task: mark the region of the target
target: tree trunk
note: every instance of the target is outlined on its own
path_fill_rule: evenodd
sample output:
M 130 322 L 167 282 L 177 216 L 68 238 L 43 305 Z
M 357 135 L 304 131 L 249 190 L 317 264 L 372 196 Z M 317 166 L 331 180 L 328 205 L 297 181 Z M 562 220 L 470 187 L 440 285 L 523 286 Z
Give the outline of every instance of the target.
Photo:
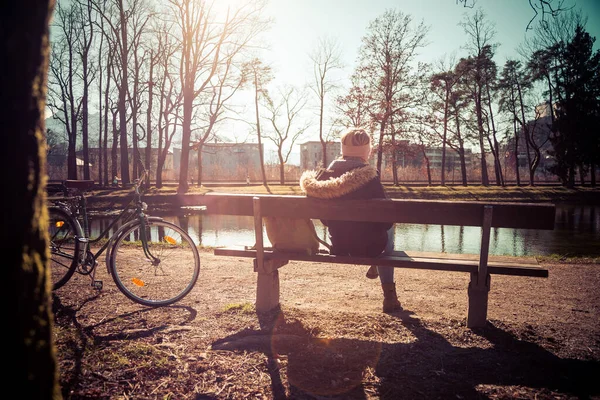
M 89 92 L 87 56 L 83 58 L 83 86 L 82 109 L 82 146 L 84 166 L 83 165 L 84 180 L 90 180 L 89 155 L 89 123 L 88 104 Z
M 321 139 L 322 150 L 323 154 L 322 160 L 323 164 L 323 168 L 327 168 L 328 164 L 327 153 L 327 143 L 325 140 Z
M 0 84 L 0 118 L 4 140 L 0 160 L 4 174 L 3 184 L 9 196 L 5 196 L 1 213 L 0 235 L 3 246 L 3 264 L 6 284 L 3 290 L 3 297 L 14 304 L 4 308 L 3 323 L 10 328 L 5 331 L 4 342 L 11 355 L 10 363 L 2 378 L 18 393 L 18 397 L 26 399 L 61 399 L 53 337 L 53 324 L 48 264 L 47 210 L 45 205 L 46 153 L 44 138 L 45 129 L 44 118 L 46 96 L 49 43 L 48 27 L 52 5 L 47 1 L 39 0 L 23 2 L 4 2 L 0 8 L 0 57 L 1 61 Z
M 264 157 L 262 149 L 261 137 L 260 122 L 259 110 L 258 91 L 258 80 L 255 72 L 254 78 L 255 82 L 254 81 L 255 87 L 255 106 L 256 124 L 257 132 L 258 148 L 263 184 L 266 188 L 268 186 L 267 181 L 264 163 Z
M 99 75 L 98 92 L 98 119 L 99 124 L 98 135 L 98 157 L 97 161 L 98 177 L 98 183 L 102 185 L 103 178 L 103 174 L 102 167 L 104 159 L 103 158 L 103 134 L 102 136 L 103 128 L 102 105 L 102 79 L 103 77 L 101 63 L 101 55 L 99 54 L 98 71 Z M 102 52 L 102 40 L 101 42 L 99 52 L 101 54 Z
M 398 172 L 397 169 L 398 168 L 397 163 L 397 155 L 395 151 L 394 151 L 392 155 L 392 173 L 393 183 L 395 186 L 399 186 Z
M 138 127 L 139 104 L 137 99 L 139 88 L 139 73 L 140 67 L 136 49 L 134 49 L 134 63 L 133 86 L 133 91 L 130 95 L 130 100 L 132 124 L 132 139 L 133 155 L 132 153 L 133 163 L 132 167 L 133 173 L 133 178 L 136 179 L 139 177 L 139 173 L 138 169 L 141 163 L 139 148 L 139 138 L 137 133 Z
M 461 146 L 459 149 L 459 154 L 461 167 L 461 171 L 462 185 L 464 186 L 468 186 L 467 171 L 466 167 L 465 150 L 461 142 Z
M 112 139 L 111 160 L 111 176 L 114 180 L 118 175 L 118 143 L 119 133 L 117 127 L 117 115 L 118 111 L 113 113 L 112 114 L 112 119 L 113 135 Z
M 481 182 L 483 186 L 489 186 L 489 181 L 487 167 L 486 155 L 484 145 L 484 134 L 482 114 L 481 103 L 481 90 L 479 90 L 477 95 L 476 102 L 476 114 L 478 127 L 479 145 L 481 156 Z
M 285 184 L 285 164 L 283 156 L 281 150 L 281 148 L 278 148 L 278 156 L 280 167 L 280 184 L 283 185 Z
M 319 137 L 322 145 L 323 155 L 322 159 L 323 161 L 323 168 L 327 168 L 329 160 L 327 158 L 327 143 L 323 136 L 323 125 L 324 103 L 324 89 L 325 91 L 323 79 L 321 79 L 320 86 L 320 99 L 319 122 Z
M 441 185 L 444 186 L 445 184 L 445 175 L 446 153 L 447 131 L 448 123 L 449 101 L 450 89 L 446 86 L 444 109 L 443 134 L 442 147 L 441 173 Z
M 189 187 L 188 180 L 189 159 L 191 132 L 191 123 L 193 107 L 193 89 L 186 89 L 184 92 L 183 109 L 181 157 L 180 158 L 180 169 L 177 193 L 186 193 Z
M 120 140 L 120 153 L 121 179 L 123 184 L 128 184 L 130 182 L 128 151 L 128 146 L 127 129 L 126 125 L 127 121 L 126 108 L 126 97 L 128 81 L 128 63 L 127 26 L 127 19 L 125 16 L 123 5 L 123 0 L 119 0 L 120 23 L 121 43 L 121 78 L 119 90 L 119 104 L 118 104 L 120 128 L 119 132 Z
M 581 186 L 585 186 L 585 170 L 584 165 L 583 163 L 579 165 L 578 169 L 580 177 L 580 182 Z
M 71 105 L 71 129 L 68 133 L 69 138 L 68 141 L 67 168 L 67 173 L 68 179 L 73 180 L 78 179 L 77 175 L 76 150 L 77 120 L 77 117 L 75 112 L 75 108 Z
M 133 162 L 132 169 L 133 175 L 132 173 L 133 179 L 137 179 L 139 176 L 138 168 L 141 161 L 140 159 L 138 139 L 137 130 L 137 115 L 138 111 L 136 108 L 132 108 L 132 148 L 133 152 L 132 156 Z
M 459 152 L 461 164 L 461 170 L 462 182 L 463 186 L 468 186 L 468 182 L 466 164 L 465 156 L 464 141 L 460 138 L 462 138 L 460 128 L 460 122 L 459 113 L 456 109 L 454 115 L 456 124 L 457 136 L 459 139 Z
M 153 74 L 154 62 L 152 62 L 153 58 L 153 53 L 151 52 L 150 58 L 151 62 L 150 62 L 148 90 L 148 105 L 146 115 L 146 138 L 145 161 L 145 168 L 147 172 L 145 188 L 149 188 L 150 184 L 150 173 L 152 153 L 152 118 L 153 96 Z
M 166 130 L 163 125 L 163 121 L 165 118 L 164 109 L 165 111 L 166 98 L 165 94 L 166 76 L 164 76 L 160 87 L 159 108 L 157 127 L 158 138 L 157 155 L 156 176 L 155 180 L 155 184 L 157 188 L 162 188 L 162 170 L 164 161 L 162 156 L 163 148 L 163 140 Z M 166 67 L 165 69 L 165 75 L 166 73 Z
M 197 186 L 200 187 L 202 186 L 203 174 L 202 176 L 203 171 L 202 166 L 202 155 L 203 143 L 200 143 L 198 147 L 198 156 L 197 165 L 198 169 L 197 178 Z
M 429 159 L 426 154 L 425 150 L 425 146 L 422 145 L 421 148 L 426 164 L 427 175 L 428 179 L 428 186 L 432 186 L 432 180 L 430 163 Z
M 64 119 L 66 121 L 70 120 L 69 126 L 67 126 L 68 142 L 67 167 L 67 175 L 68 179 L 77 180 L 77 174 L 76 150 L 77 134 L 77 126 L 78 118 L 75 105 L 75 97 L 73 87 L 73 80 L 72 77 L 68 80 L 68 95 L 70 99 L 69 106 L 69 117 Z M 73 44 L 69 42 L 69 73 L 74 75 L 73 58 Z M 67 113 L 66 108 L 67 108 L 65 102 L 65 113 Z
M 386 125 L 386 121 L 385 119 L 380 123 L 379 142 L 377 154 L 377 171 L 381 171 L 382 166 L 383 148 L 384 134 Z
M 488 102 L 489 118 L 491 123 L 492 137 L 492 142 L 490 145 L 494 159 L 494 168 L 497 186 L 504 186 L 504 180 L 501 166 L 499 150 L 499 144 L 497 138 L 492 106 L 489 84 L 486 84 L 486 87 Z
M 479 150 L 481 153 L 481 184 L 484 186 L 490 186 L 490 181 L 488 177 L 487 170 L 487 162 L 485 158 L 485 147 L 483 143 L 483 134 L 484 136 L 483 127 L 483 123 L 481 115 L 481 102 L 476 106 L 477 110 L 477 125 L 479 129 Z
M 575 167 L 572 161 L 568 168 L 568 174 L 567 187 L 572 188 L 575 186 Z
M 517 186 L 521 185 L 520 179 L 519 164 L 519 157 L 518 159 L 519 151 L 519 136 L 516 124 L 517 122 L 516 118 L 513 118 L 513 126 L 515 141 L 515 145 L 514 149 L 515 155 L 515 164 L 516 180 Z
M 106 186 L 110 183 L 110 178 L 108 171 L 108 125 L 109 103 L 108 101 L 109 97 L 111 74 L 112 56 L 109 56 L 109 61 L 107 65 L 107 73 L 106 88 L 104 94 L 104 136 L 102 150 L 104 157 L 104 182 Z
M 535 171 L 539 163 L 541 154 L 539 148 L 535 143 L 533 137 L 535 126 L 530 129 L 529 124 L 526 123 L 524 111 L 525 107 L 524 103 L 520 84 L 517 81 L 517 88 L 520 107 L 522 121 L 521 122 L 524 133 L 527 152 L 527 156 L 529 173 L 529 177 L 530 185 L 533 186 L 535 185 Z M 532 162 L 530 152 L 530 147 L 534 152 L 534 158 Z

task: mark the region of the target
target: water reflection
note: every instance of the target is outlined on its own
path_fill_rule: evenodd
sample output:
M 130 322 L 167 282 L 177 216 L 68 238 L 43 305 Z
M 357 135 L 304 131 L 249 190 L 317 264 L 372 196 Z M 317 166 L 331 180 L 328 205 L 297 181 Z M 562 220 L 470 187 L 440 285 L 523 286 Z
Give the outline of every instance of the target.
M 551 254 L 600 256 L 600 212 L 597 206 L 569 205 L 559 205 L 557 209 L 555 227 L 554 231 L 524 230 L 497 228 L 492 230 L 490 242 L 490 253 L 497 255 L 547 255 Z M 395 250 L 403 250 L 459 253 L 478 253 L 480 246 L 480 228 L 474 227 L 404 224 L 395 225 L 396 240 L 394 246 Z M 197 244 L 207 246 L 254 245 L 253 217 L 197 214 L 186 215 L 163 215 L 164 220 L 176 223 L 186 230 Z M 108 226 L 109 220 L 102 218 L 97 218 L 91 222 L 91 236 L 96 236 Z M 320 238 L 327 239 L 327 230 L 319 221 L 315 221 L 315 227 Z M 269 239 L 264 235 L 265 244 Z

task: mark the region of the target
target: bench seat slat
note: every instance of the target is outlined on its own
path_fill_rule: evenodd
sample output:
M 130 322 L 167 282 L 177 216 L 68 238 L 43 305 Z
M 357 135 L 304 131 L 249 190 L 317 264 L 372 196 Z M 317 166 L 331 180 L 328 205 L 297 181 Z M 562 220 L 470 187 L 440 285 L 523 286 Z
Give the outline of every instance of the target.
M 429 257 L 427 253 L 418 254 L 417 252 L 395 252 L 391 255 L 381 256 L 377 258 L 338 256 L 334 256 L 327 254 L 308 255 L 304 254 L 276 252 L 264 250 L 265 260 L 272 259 L 343 264 L 392 266 L 398 268 L 407 268 L 477 273 L 478 260 L 476 255 L 449 255 Z M 509 261 L 492 257 L 488 263 L 488 270 L 489 274 L 537 277 L 548 277 L 548 270 L 538 266 L 534 259 L 524 258 L 516 258 Z M 231 256 L 256 258 L 256 251 L 251 249 L 237 248 L 218 248 L 214 250 L 214 254 L 220 256 Z

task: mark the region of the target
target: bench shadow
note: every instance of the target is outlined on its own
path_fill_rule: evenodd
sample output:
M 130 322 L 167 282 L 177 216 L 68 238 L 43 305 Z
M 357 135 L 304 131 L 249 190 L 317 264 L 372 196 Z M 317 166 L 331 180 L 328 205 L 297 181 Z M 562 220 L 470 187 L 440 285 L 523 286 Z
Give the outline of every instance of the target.
M 528 398 L 540 392 L 554 398 L 553 392 L 558 392 L 561 399 L 565 394 L 582 399 L 600 395 L 600 362 L 560 358 L 537 344 L 519 338 L 489 322 L 486 327 L 467 331 L 488 341 L 490 346 L 453 345 L 440 334 L 429 329 L 405 310 L 392 314 L 412 336 L 408 342 L 386 343 L 378 341 L 337 338 L 319 338 L 298 320 L 287 320 L 281 309 L 258 315 L 260 329 L 247 328 L 213 342 L 212 348 L 216 350 L 243 351 L 257 351 L 265 354 L 274 399 L 332 398 L 347 399 L 365 399 L 375 397 L 383 399 L 420 399 L 439 398 L 441 392 L 444 398 L 473 399 L 497 398 L 494 393 L 494 386 L 515 386 L 515 398 Z

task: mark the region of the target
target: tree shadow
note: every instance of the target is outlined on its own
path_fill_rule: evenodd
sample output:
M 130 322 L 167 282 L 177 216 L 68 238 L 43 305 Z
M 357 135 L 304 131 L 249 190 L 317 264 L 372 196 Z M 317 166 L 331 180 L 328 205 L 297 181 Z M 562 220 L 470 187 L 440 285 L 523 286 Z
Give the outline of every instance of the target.
M 213 349 L 236 351 L 258 351 L 267 355 L 267 367 L 274 399 L 332 398 L 364 399 L 376 396 L 382 399 L 423 399 L 442 398 L 475 399 L 494 398 L 495 387 L 518 387 L 534 396 L 541 393 L 553 399 L 554 393 L 585 399 L 600 395 L 600 362 L 560 358 L 537 344 L 521 339 L 489 322 L 486 327 L 467 331 L 466 336 L 473 335 L 486 340 L 490 345 L 469 346 L 467 337 L 464 343 L 452 344 L 440 334 L 428 328 L 406 310 L 392 314 L 412 336 L 408 342 L 386 343 L 377 341 L 337 338 L 319 338 L 298 320 L 287 321 L 281 309 L 270 313 L 258 315 L 260 329 L 246 329 L 213 342 Z
M 61 371 L 65 379 L 61 383 L 61 390 L 64 398 L 69 398 L 70 391 L 80 385 L 83 379 L 82 364 L 86 349 L 91 341 L 95 345 L 111 341 L 134 341 L 141 338 L 150 337 L 159 332 L 167 330 L 173 331 L 173 323 L 166 322 L 160 325 L 146 328 L 127 330 L 120 330 L 115 334 L 100 335 L 95 333 L 96 328 L 118 321 L 122 323 L 132 319 L 132 326 L 139 325 L 139 321 L 144 314 L 152 312 L 155 308 L 146 308 L 114 315 L 109 318 L 104 318 L 99 322 L 93 325 L 83 326 L 77 318 L 77 312 L 87 304 L 99 298 L 100 292 L 86 298 L 75 307 L 64 305 L 59 296 L 52 292 L 52 309 L 54 317 L 54 324 L 61 326 L 66 329 L 73 327 L 73 334 L 67 335 L 68 345 L 71 350 L 71 368 Z M 163 308 L 184 310 L 185 314 L 176 325 L 184 325 L 194 320 L 198 313 L 193 307 L 178 305 L 171 305 Z
M 407 348 L 397 344 L 384 346 L 385 357 L 381 359 L 376 371 L 382 382 L 380 390 L 383 398 L 397 398 L 400 392 L 402 398 L 434 398 L 445 392 L 448 398 L 478 399 L 495 397 L 488 396 L 485 391 L 494 391 L 493 386 L 510 386 L 536 389 L 547 394 L 549 398 L 555 398 L 551 392 L 565 393 L 583 399 L 600 394 L 600 383 L 597 378 L 600 374 L 600 362 L 594 360 L 562 359 L 535 343 L 521 339 L 489 322 L 483 328 L 473 329 L 468 331 L 489 341 L 489 346 L 483 347 L 456 346 L 451 344 L 441 335 L 425 327 L 419 320 L 412 317 L 410 313 L 402 312 L 397 315 L 402 321 L 403 325 L 418 339 Z

